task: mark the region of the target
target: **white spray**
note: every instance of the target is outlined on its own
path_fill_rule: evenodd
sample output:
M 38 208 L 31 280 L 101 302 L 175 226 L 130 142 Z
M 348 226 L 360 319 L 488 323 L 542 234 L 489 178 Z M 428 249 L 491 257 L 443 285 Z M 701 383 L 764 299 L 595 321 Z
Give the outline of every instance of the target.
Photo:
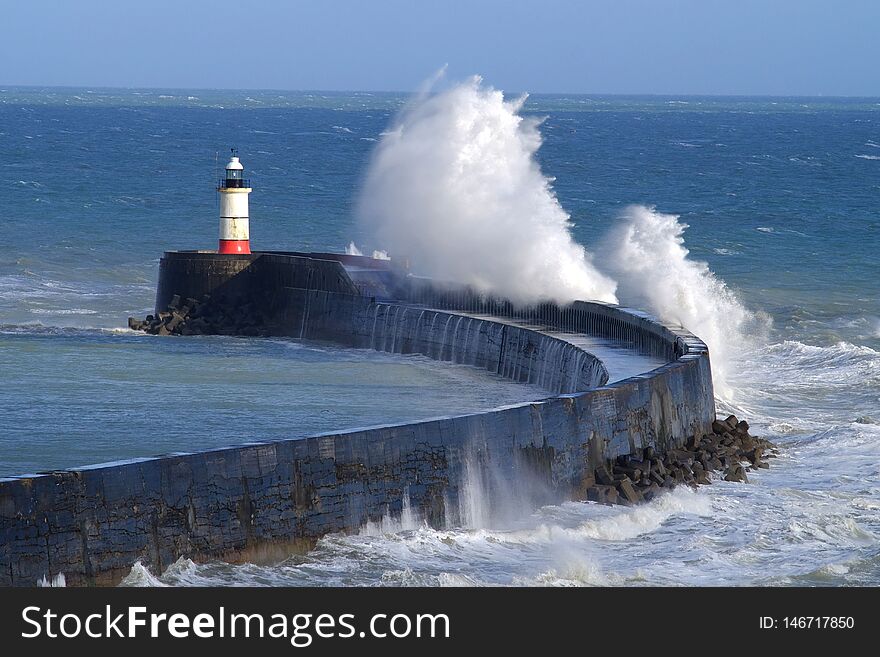
M 359 206 L 359 216 L 377 241 L 394 255 L 409 257 L 420 274 L 466 283 L 524 304 L 548 299 L 563 303 L 576 299 L 611 301 L 646 309 L 665 321 L 681 324 L 704 340 L 710 348 L 716 392 L 729 399 L 731 392 L 726 382 L 731 354 L 762 324 L 709 269 L 707 264 L 689 259 L 682 236 L 685 227 L 676 217 L 641 205 L 627 208 L 602 242 L 601 259 L 594 260 L 571 236 L 569 218 L 552 191 L 552 179 L 543 175 L 534 156 L 540 145 L 539 121 L 518 115 L 525 98 L 506 102 L 501 92 L 485 86 L 476 77 L 436 95 L 419 94 L 379 143 L 368 171 Z
M 362 256 L 365 254 L 357 247 L 354 241 L 351 241 L 345 250 L 346 255 Z M 372 259 L 383 260 L 388 260 L 390 259 L 386 251 L 382 250 L 374 250 L 372 254 Z
M 478 76 L 439 94 L 420 96 L 402 113 L 393 129 L 383 134 L 367 174 L 359 206 L 359 217 L 377 241 L 394 256 L 408 257 L 422 275 L 469 284 L 482 291 L 496 293 L 521 304 L 550 299 L 564 303 L 581 297 L 616 302 L 614 283 L 596 270 L 584 248 L 571 237 L 569 215 L 563 210 L 534 156 L 540 145 L 539 121 L 517 114 L 526 98 L 506 102 L 501 91 L 484 86 Z
M 732 355 L 745 345 L 747 333 L 755 334 L 760 324 L 759 319 L 747 310 L 725 284 L 713 274 L 706 263 L 689 259 L 682 235 L 687 225 L 679 222 L 677 216 L 658 212 L 653 208 L 642 206 L 628 207 L 602 241 L 602 269 L 618 280 L 618 294 L 625 305 L 648 309 L 664 321 L 682 325 L 706 342 L 710 350 L 716 394 L 727 397 L 731 394 L 726 382 Z

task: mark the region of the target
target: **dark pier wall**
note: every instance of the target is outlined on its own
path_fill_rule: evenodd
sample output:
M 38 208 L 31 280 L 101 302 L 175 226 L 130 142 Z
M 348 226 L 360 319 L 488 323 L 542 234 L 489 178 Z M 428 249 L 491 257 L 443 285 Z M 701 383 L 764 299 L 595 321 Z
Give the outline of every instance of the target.
M 684 330 L 664 326 L 644 315 L 601 304 L 582 303 L 559 313 L 557 320 L 593 326 L 670 355 L 670 363 L 646 374 L 602 387 L 602 373 L 588 358 L 573 351 L 559 362 L 579 361 L 583 367 L 564 379 L 578 391 L 538 401 L 475 414 L 284 441 L 252 444 L 197 453 L 131 461 L 0 480 L 0 585 L 33 585 L 39 578 L 64 574 L 69 584 L 115 584 L 138 559 L 158 572 L 182 556 L 198 559 L 255 560 L 273 559 L 307 548 L 328 532 L 357 530 L 368 521 L 400 514 L 405 505 L 434 525 L 471 523 L 463 491 L 479 489 L 485 516 L 496 517 L 519 507 L 566 499 L 582 499 L 597 466 L 650 445 L 661 451 L 682 443 L 690 434 L 710 432 L 715 413 L 708 353 L 704 344 Z M 266 254 L 219 268 L 183 253 L 173 265 L 163 263 L 157 303 L 174 294 L 228 296 L 231 303 L 269 293 L 272 310 L 266 313 L 274 333 L 336 341 L 347 345 L 420 352 L 444 359 L 473 359 L 473 364 L 525 381 L 540 375 L 545 359 L 566 350 L 538 332 L 487 321 L 485 326 L 449 313 L 378 303 L 351 290 L 337 261 L 299 262 L 300 255 Z M 303 280 L 332 289 L 297 288 Z
M 219 302 L 231 304 L 261 300 L 265 294 L 287 287 L 359 295 L 358 290 L 339 261 L 309 257 L 300 254 L 256 253 L 248 255 L 222 254 L 211 252 L 167 252 L 161 260 L 156 299 L 156 312 L 164 310 L 175 294 L 200 300 L 207 295 Z
M 537 384 L 553 393 L 584 391 L 607 383 L 608 375 L 604 366 L 597 358 L 576 346 L 538 331 L 480 318 L 395 303 L 381 303 L 362 297 L 315 290 L 284 288 L 274 297 L 271 305 L 280 310 L 271 319 L 273 333 L 306 339 L 331 341 L 348 346 L 404 354 L 421 354 L 434 359 L 474 366 L 516 381 Z

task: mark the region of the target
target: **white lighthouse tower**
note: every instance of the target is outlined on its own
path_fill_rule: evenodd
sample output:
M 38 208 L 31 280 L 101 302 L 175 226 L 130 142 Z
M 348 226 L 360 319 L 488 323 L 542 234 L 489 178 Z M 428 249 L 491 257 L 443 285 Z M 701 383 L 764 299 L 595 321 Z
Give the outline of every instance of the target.
M 250 254 L 249 237 L 249 221 L 248 196 L 251 192 L 250 181 L 243 178 L 244 169 L 237 155 L 237 150 L 233 148 L 231 158 L 225 168 L 225 179 L 221 179 L 218 186 L 218 191 L 220 195 L 220 225 L 219 246 L 218 253 L 223 254 Z

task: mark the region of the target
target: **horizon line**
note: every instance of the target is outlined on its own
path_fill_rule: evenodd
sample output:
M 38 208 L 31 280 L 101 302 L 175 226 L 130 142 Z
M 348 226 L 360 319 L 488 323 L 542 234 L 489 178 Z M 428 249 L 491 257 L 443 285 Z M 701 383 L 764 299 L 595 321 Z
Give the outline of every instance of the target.
M 245 87 L 191 87 L 169 86 L 136 86 L 53 84 L 5 84 L 0 81 L 0 91 L 11 89 L 58 89 L 81 90 L 154 91 L 266 92 L 334 94 L 372 94 L 395 95 L 416 95 L 418 90 L 405 91 L 401 90 L 359 89 L 309 89 Z M 731 98 L 798 98 L 821 99 L 880 99 L 880 95 L 859 95 L 776 93 L 705 93 L 689 92 L 685 93 L 667 92 L 608 92 L 530 91 L 513 90 L 509 91 L 501 89 L 504 94 L 526 94 L 530 96 L 557 96 L 650 97 Z

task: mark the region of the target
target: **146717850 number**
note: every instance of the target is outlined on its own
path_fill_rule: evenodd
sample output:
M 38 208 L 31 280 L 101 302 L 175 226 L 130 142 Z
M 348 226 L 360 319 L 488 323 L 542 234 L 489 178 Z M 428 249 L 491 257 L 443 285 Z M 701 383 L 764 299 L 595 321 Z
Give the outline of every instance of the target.
M 854 618 L 843 616 L 795 616 L 795 617 L 783 617 L 783 626 L 787 629 L 852 629 L 854 626 Z

